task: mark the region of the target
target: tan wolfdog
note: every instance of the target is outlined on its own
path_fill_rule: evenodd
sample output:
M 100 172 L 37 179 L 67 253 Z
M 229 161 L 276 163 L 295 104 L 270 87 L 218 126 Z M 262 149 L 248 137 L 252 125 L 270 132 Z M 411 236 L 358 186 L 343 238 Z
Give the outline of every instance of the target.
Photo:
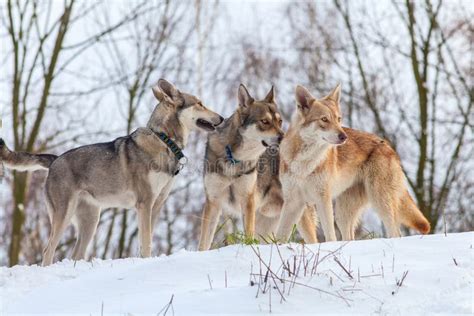
M 400 237 L 399 225 L 403 224 L 424 234 L 430 232 L 430 224 L 417 207 L 407 190 L 405 177 L 401 167 L 399 157 L 386 141 L 374 135 L 341 126 L 340 97 L 339 84 L 329 95 L 321 99 L 314 98 L 307 89 L 301 86 L 296 86 L 296 99 L 297 107 L 288 131 L 280 146 L 280 176 L 284 199 L 284 203 L 276 236 L 279 240 L 287 241 L 294 224 L 301 218 L 305 204 L 315 204 L 327 242 L 336 240 L 332 200 L 336 200 L 335 219 L 344 240 L 354 240 L 354 230 L 362 211 L 369 203 L 376 209 L 390 237 Z

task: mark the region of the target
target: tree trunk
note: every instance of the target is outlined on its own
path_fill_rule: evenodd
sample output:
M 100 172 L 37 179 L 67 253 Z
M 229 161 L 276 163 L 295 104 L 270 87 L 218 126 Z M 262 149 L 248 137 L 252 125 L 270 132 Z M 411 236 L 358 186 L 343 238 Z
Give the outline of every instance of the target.
M 15 172 L 13 180 L 14 202 L 14 207 L 12 215 L 12 230 L 9 251 L 9 265 L 12 266 L 19 264 L 19 258 L 21 250 L 22 234 L 22 229 L 25 218 L 25 204 L 27 177 L 26 173 L 21 173 Z

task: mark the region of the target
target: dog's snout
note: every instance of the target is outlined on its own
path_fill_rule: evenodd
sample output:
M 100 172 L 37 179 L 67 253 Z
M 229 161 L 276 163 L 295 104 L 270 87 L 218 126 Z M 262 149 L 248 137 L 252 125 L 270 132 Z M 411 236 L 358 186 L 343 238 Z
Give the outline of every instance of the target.
M 224 120 L 224 117 L 223 117 L 219 115 L 219 123 L 216 125 L 220 125 Z
M 347 140 L 347 135 L 344 133 L 339 133 L 338 135 L 338 139 L 342 142 L 343 142 Z

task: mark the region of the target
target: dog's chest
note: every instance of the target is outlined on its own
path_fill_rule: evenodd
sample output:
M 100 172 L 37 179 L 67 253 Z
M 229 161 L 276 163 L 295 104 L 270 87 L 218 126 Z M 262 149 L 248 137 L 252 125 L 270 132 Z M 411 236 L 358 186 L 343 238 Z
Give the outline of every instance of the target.
M 265 150 L 265 149 L 260 142 L 255 142 L 247 141 L 240 147 L 236 149 L 234 153 L 235 157 L 242 161 L 254 160 L 257 158 L 261 155 L 262 155 Z
M 255 172 L 257 165 L 257 161 L 242 161 L 234 164 L 229 162 L 230 161 L 224 161 L 221 163 L 221 167 L 222 173 L 223 175 L 230 178 L 230 181 L 234 181 L 243 176 L 248 175 Z
M 287 166 L 286 172 L 289 176 L 297 178 L 305 178 L 311 174 L 318 166 L 324 162 L 325 156 L 320 154 L 317 147 L 316 149 L 314 146 L 303 144 L 297 153 L 295 154 L 293 159 L 284 159 L 290 155 L 284 155 L 282 156 Z M 285 153 L 283 150 L 283 154 Z
M 148 175 L 148 182 L 150 187 L 153 194 L 153 195 L 157 196 L 162 190 L 165 185 L 169 183 L 173 178 L 169 173 L 163 172 L 158 172 L 150 171 Z
M 229 212 L 235 214 L 240 214 L 242 210 L 241 208 L 245 205 L 250 195 L 254 193 L 256 186 L 256 179 L 257 181 L 256 173 L 246 175 L 233 179 L 226 193 L 226 205 L 225 209 Z
M 205 186 L 207 195 L 211 203 L 218 205 L 224 210 L 230 213 L 236 214 L 240 214 L 242 205 L 244 205 L 248 198 L 255 190 L 256 186 L 257 175 L 254 171 L 254 173 L 243 175 L 239 177 L 230 177 L 219 175 L 215 173 L 206 175 L 205 180 Z

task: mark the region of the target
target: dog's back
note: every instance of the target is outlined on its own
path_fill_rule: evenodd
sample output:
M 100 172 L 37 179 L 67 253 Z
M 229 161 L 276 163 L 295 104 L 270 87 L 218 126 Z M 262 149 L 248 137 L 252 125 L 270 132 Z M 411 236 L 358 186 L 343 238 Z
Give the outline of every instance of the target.
M 340 192 L 336 199 L 336 217 L 357 217 L 354 211 L 368 203 L 375 207 L 382 219 L 393 216 L 396 224 L 402 224 L 426 234 L 430 231 L 430 225 L 406 190 L 406 179 L 402 169 L 400 159 L 398 155 L 388 142 L 373 134 L 368 133 L 348 128 L 343 128 L 348 137 L 347 142 L 332 149 L 336 156 L 335 169 L 339 175 L 334 175 L 337 185 L 345 186 L 334 191 Z M 389 210 L 394 210 L 394 215 L 389 214 Z M 346 220 L 341 220 L 343 225 Z M 340 184 L 343 180 L 346 184 Z
M 128 201 L 125 206 L 121 198 L 115 196 L 119 192 L 123 193 L 127 191 L 127 186 L 131 185 L 129 177 L 131 171 L 135 172 L 144 171 L 139 169 L 141 166 L 138 160 L 139 155 L 130 137 L 121 137 L 111 142 L 91 144 L 73 149 L 66 152 L 60 156 L 51 164 L 46 182 L 46 190 L 52 194 L 59 190 L 63 192 L 68 191 L 75 192 L 79 191 L 84 192 L 96 203 L 102 207 L 124 206 L 133 207 L 133 201 Z M 111 203 L 116 205 L 107 205 Z

